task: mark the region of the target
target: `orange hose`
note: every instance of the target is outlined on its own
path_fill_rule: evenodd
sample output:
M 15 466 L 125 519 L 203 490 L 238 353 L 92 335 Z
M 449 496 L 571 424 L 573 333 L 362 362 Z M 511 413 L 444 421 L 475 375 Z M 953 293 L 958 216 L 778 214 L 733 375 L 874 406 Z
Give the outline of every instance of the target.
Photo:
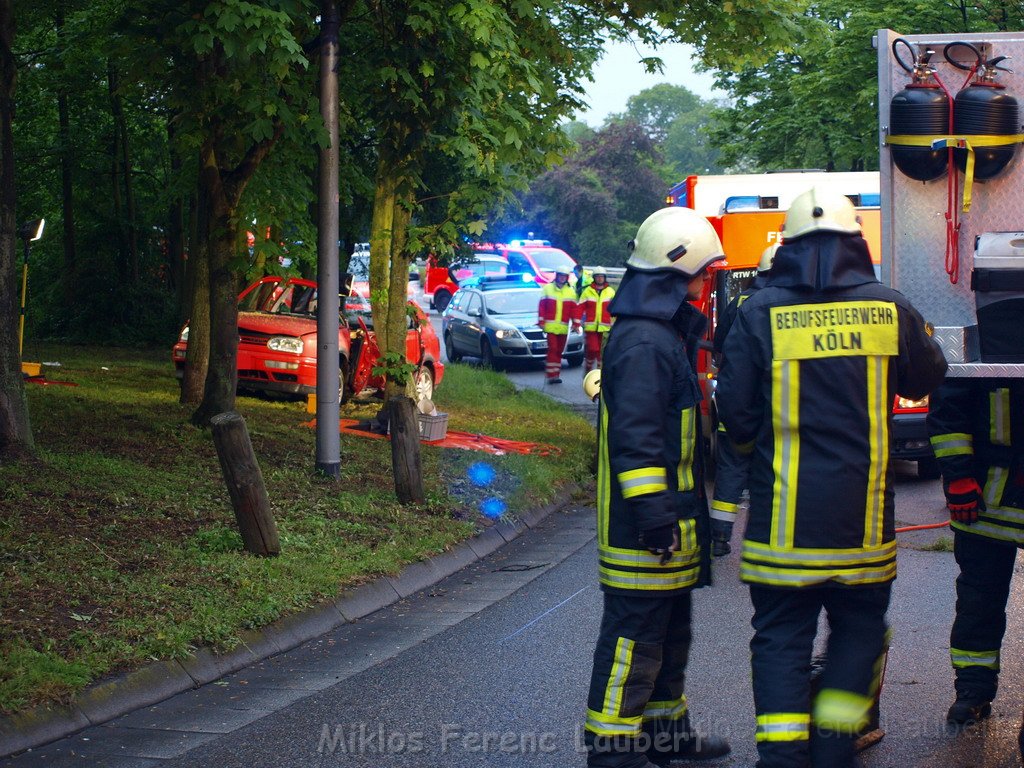
M 942 528 L 949 525 L 948 521 L 939 523 L 919 525 L 899 527 L 895 528 L 895 532 L 899 533 L 911 531 Z

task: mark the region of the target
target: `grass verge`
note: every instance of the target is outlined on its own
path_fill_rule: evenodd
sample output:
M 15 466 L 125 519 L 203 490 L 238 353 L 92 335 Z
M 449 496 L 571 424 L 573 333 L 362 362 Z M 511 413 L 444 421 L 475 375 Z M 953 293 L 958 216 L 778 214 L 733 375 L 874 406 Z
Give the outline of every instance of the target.
M 583 419 L 534 391 L 518 393 L 504 376 L 460 365 L 449 366 L 435 396 L 438 407 L 449 414 L 449 429 L 554 445 L 558 452 L 548 456 L 509 454 L 502 456 L 423 445 L 426 504 L 404 507 L 394 500 L 388 441 L 342 435 L 342 478 L 338 484 L 314 476 L 315 431 L 299 425 L 310 418 L 303 403 L 239 396 L 236 408 L 245 417 L 279 526 L 283 553 L 266 560 L 243 553 L 210 433 L 189 425 L 190 408 L 177 403 L 178 392 L 166 351 L 35 346 L 25 358 L 60 361 L 61 368 L 44 367 L 48 380 L 73 381 L 77 387 L 26 385 L 37 456 L 0 467 L 0 705 L 0 712 L 12 713 L 43 702 L 59 702 L 108 673 L 136 667 L 152 660 L 184 657 L 200 644 L 226 651 L 239 643 L 239 634 L 334 597 L 342 589 L 445 550 L 491 522 L 480 512 L 504 509 L 509 516 L 551 500 L 561 485 L 585 479 L 594 443 L 594 431 Z M 369 418 L 380 404 L 343 406 L 342 417 Z

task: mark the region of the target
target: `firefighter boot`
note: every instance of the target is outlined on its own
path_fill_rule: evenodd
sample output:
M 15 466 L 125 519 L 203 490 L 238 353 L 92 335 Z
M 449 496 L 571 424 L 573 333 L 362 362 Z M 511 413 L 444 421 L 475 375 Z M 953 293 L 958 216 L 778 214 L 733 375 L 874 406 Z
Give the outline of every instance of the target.
M 991 714 L 991 705 L 989 700 L 969 692 L 958 692 L 955 700 L 949 709 L 947 715 L 947 722 L 954 725 L 968 725 L 986 718 Z
M 728 754 L 731 749 L 727 741 L 721 737 L 704 735 L 692 727 L 688 713 L 678 720 L 652 720 L 644 723 L 643 730 L 645 738 L 648 743 L 647 758 L 656 766 L 664 767 L 680 761 L 697 761 L 712 760 Z
M 646 757 L 643 750 L 641 740 L 635 737 L 621 736 L 601 736 L 586 730 L 584 740 L 587 752 L 587 768 L 656 768 Z

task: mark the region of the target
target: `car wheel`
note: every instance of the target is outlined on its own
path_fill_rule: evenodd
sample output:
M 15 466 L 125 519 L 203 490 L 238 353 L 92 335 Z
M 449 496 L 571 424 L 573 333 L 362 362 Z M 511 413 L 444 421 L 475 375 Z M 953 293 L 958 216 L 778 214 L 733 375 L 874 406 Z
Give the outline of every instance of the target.
M 451 295 L 446 291 L 439 291 L 434 294 L 433 304 L 438 313 L 443 313 L 451 300 Z
M 351 391 L 347 385 L 348 379 L 348 362 L 343 356 L 339 362 L 339 403 L 346 403 L 351 397 Z
M 414 379 L 415 398 L 417 403 L 427 400 L 432 400 L 434 389 L 434 377 L 432 369 L 427 366 L 421 366 L 416 372 Z
M 929 457 L 924 459 L 918 460 L 917 465 L 917 475 L 920 479 L 929 480 L 938 479 L 941 475 L 939 464 L 937 459 L 933 457 Z
M 483 366 L 497 371 L 501 369 L 501 364 L 495 357 L 490 343 L 486 338 L 481 341 L 481 362 Z
M 582 353 L 575 354 L 566 356 L 567 363 L 569 368 L 576 368 L 582 365 L 584 358 L 584 354 Z
M 456 351 L 453 338 L 451 333 L 447 332 L 444 336 L 444 340 L 445 354 L 449 362 L 458 362 L 462 359 L 462 355 Z

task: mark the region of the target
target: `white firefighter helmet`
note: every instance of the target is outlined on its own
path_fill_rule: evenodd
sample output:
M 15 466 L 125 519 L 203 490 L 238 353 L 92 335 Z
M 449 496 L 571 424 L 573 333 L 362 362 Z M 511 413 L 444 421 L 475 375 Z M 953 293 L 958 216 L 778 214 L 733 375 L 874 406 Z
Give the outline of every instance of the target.
M 776 253 L 780 246 L 780 243 L 776 242 L 765 249 L 761 254 L 757 269 L 759 273 L 767 272 L 771 267 Z
M 568 277 L 572 274 L 572 270 L 564 266 L 555 266 L 554 273 L 555 276 L 562 275 Z
M 600 369 L 595 369 L 590 371 L 584 376 L 582 385 L 584 392 L 589 399 L 594 400 L 600 395 L 601 383 L 601 373 Z
M 602 276 L 607 277 L 607 272 L 604 266 L 595 266 L 591 271 L 592 277 Z
M 691 278 L 696 276 L 710 264 L 726 257 L 717 233 L 705 217 L 688 208 L 671 206 L 659 210 L 652 214 L 640 225 L 636 237 L 629 244 L 631 252 L 626 265 L 641 271 L 661 270 L 676 270 Z
M 797 196 L 786 213 L 782 231 L 783 240 L 788 241 L 815 232 L 832 232 L 844 234 L 858 234 L 862 231 L 860 221 L 853 203 L 844 195 L 817 185 Z

